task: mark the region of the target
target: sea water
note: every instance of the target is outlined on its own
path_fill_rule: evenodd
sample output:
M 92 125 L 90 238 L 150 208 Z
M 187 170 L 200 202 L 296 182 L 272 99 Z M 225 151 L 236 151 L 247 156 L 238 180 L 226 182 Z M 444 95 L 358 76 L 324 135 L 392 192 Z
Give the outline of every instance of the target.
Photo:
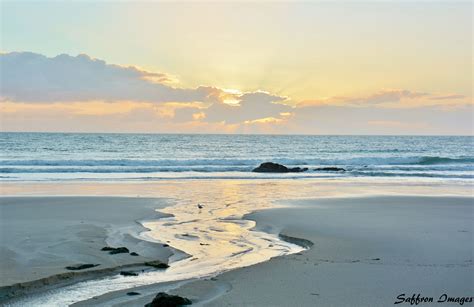
M 219 178 L 230 179 L 327 178 L 386 177 L 437 178 L 441 179 L 472 180 L 474 176 L 474 137 L 468 136 L 331 136 L 237 135 L 147 134 L 92 134 L 70 133 L 0 133 L 0 181 L 52 181 L 75 180 L 138 181 L 145 180 Z M 251 170 L 267 160 L 293 167 L 309 167 L 308 171 L 301 173 L 269 174 L 255 173 Z M 314 169 L 331 166 L 343 168 L 346 172 L 329 172 Z

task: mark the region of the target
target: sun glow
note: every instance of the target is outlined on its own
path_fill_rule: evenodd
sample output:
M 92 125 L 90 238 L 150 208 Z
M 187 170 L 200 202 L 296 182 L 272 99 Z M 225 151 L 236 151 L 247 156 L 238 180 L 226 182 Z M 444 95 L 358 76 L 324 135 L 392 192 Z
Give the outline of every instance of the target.
M 222 102 L 227 104 L 235 106 L 239 105 L 240 101 L 239 97 L 243 94 L 240 90 L 234 89 L 223 89 L 224 94 L 222 98 Z

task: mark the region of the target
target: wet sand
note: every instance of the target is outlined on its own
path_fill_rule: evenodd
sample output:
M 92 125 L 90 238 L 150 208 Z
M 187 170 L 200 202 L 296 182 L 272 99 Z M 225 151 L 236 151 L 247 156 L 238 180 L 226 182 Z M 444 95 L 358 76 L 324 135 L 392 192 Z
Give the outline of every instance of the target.
M 215 284 L 227 285 L 228 291 L 204 305 L 214 306 L 392 306 L 400 294 L 405 293 L 407 297 L 416 294 L 437 299 L 445 293 L 450 296 L 459 297 L 472 296 L 474 270 L 473 263 L 473 198 L 449 197 L 391 197 L 374 197 L 306 200 L 287 203 L 288 207 L 265 210 L 251 214 L 246 217 L 256 221 L 259 229 L 309 239 L 315 244 L 312 248 L 302 253 L 276 258 L 261 264 L 228 272 L 217 277 Z M 189 284 L 174 292 L 184 296 L 194 297 L 197 302 L 204 292 L 196 293 L 196 288 L 202 287 L 199 281 Z
M 154 210 L 165 207 L 168 203 L 161 199 L 141 198 L 93 197 L 1 197 L 0 202 L 1 235 L 0 242 L 0 255 L 1 287 L 37 280 L 68 272 L 64 267 L 79 264 L 90 263 L 100 265 L 91 269 L 74 272 L 95 271 L 158 259 L 166 263 L 174 251 L 159 244 L 147 242 L 137 238 L 140 232 L 146 230 L 137 220 L 154 219 L 164 216 Z M 125 246 L 132 252 L 136 252 L 140 256 L 132 256 L 128 253 L 111 255 L 100 249 L 105 246 Z M 52 278 L 49 282 L 55 282 Z

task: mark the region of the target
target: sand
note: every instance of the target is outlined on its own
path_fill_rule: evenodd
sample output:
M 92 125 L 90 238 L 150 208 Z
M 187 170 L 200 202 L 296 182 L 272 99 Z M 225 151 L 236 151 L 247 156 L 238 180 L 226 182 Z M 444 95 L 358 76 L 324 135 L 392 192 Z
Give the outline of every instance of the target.
M 472 296 L 474 270 L 473 265 L 474 198 L 449 196 L 393 196 L 322 198 L 278 202 L 280 206 L 248 214 L 245 218 L 256 221 L 257 230 L 311 241 L 315 245 L 301 253 L 274 258 L 266 262 L 226 272 L 213 278 L 150 285 L 110 293 L 76 304 L 80 306 L 102 305 L 115 306 L 141 306 L 150 301 L 157 292 L 165 291 L 193 299 L 193 305 L 203 306 L 392 306 L 400 294 L 416 294 L 437 299 L 444 293 L 455 297 Z M 135 220 L 158 218 L 155 208 L 162 208 L 168 204 L 162 199 L 95 197 L 0 197 L 2 277 L 2 285 L 31 280 L 64 272 L 64 266 L 76 263 L 101 263 L 101 267 L 112 267 L 153 258 L 167 260 L 173 251 L 155 244 L 137 240 L 134 235 L 144 230 Z M 103 245 L 126 246 L 144 257 L 133 257 L 126 254 L 112 256 L 100 251 Z M 140 291 L 140 296 L 127 296 L 126 291 Z
M 368 197 L 362 198 L 322 199 L 293 202 L 286 208 L 271 209 L 251 214 L 246 217 L 256 221 L 259 228 L 311 240 L 315 246 L 303 253 L 276 258 L 261 264 L 225 273 L 219 276 L 217 283 L 230 286 L 231 290 L 209 302 L 207 306 L 392 306 L 398 295 L 404 293 L 408 296 L 420 293 L 424 296 L 437 298 L 445 293 L 451 296 L 472 296 L 474 270 L 473 265 L 473 198 L 439 197 Z M 199 282 L 187 285 L 175 292 L 185 296 L 192 294 Z
M 22 282 L 32 281 L 67 272 L 66 266 L 83 263 L 101 264 L 90 270 L 98 270 L 158 259 L 166 262 L 173 253 L 171 249 L 162 247 L 162 245 L 140 240 L 135 237 L 141 232 L 146 230 L 136 221 L 144 219 L 152 219 L 163 216 L 154 210 L 168 205 L 163 199 L 100 197 L 1 197 L 0 202 L 0 218 L 1 222 L 0 235 L 0 269 L 1 275 L 0 286 L 6 286 Z M 132 252 L 137 252 L 140 256 L 132 256 L 127 253 L 112 255 L 100 250 L 105 246 L 125 246 Z

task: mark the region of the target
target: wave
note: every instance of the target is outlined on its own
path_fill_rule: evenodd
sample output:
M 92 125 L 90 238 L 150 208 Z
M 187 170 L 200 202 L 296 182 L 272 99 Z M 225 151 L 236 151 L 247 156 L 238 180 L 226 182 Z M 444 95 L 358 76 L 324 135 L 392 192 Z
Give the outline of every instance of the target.
M 166 168 L 0 168 L 0 173 L 146 173 L 169 172 L 201 172 L 205 173 L 220 172 L 250 172 L 253 168 L 243 167 L 203 167 L 175 168 L 164 167 Z
M 83 167 L 106 166 L 139 167 L 164 167 L 168 166 L 172 167 L 213 166 L 237 166 L 245 167 L 256 166 L 263 162 L 270 161 L 287 165 L 350 165 L 356 166 L 385 165 L 425 165 L 448 164 L 467 164 L 474 163 L 474 157 L 460 157 L 456 158 L 448 157 L 426 156 L 412 156 L 410 157 L 364 157 L 327 159 L 321 158 L 300 158 L 296 159 L 284 158 L 275 158 L 263 157 L 259 159 L 156 159 L 152 160 L 136 159 L 70 159 L 58 160 L 38 159 L 32 160 L 6 159 L 0 160 L 0 165 L 7 166 L 78 166 Z
M 465 163 L 472 163 L 474 162 L 474 158 L 458 158 L 438 157 L 433 157 L 427 156 L 425 157 L 421 157 L 420 162 L 414 164 L 418 164 L 425 165 L 444 164 Z
M 458 179 L 474 179 L 474 174 L 461 174 L 457 173 L 449 174 L 444 174 L 425 172 L 421 173 L 421 172 L 408 173 L 410 172 L 401 173 L 397 172 L 398 173 L 388 172 L 379 172 L 375 171 L 371 172 L 363 172 L 355 171 L 350 174 L 357 177 L 417 177 L 421 178 L 425 177 L 432 178 L 447 178 Z

